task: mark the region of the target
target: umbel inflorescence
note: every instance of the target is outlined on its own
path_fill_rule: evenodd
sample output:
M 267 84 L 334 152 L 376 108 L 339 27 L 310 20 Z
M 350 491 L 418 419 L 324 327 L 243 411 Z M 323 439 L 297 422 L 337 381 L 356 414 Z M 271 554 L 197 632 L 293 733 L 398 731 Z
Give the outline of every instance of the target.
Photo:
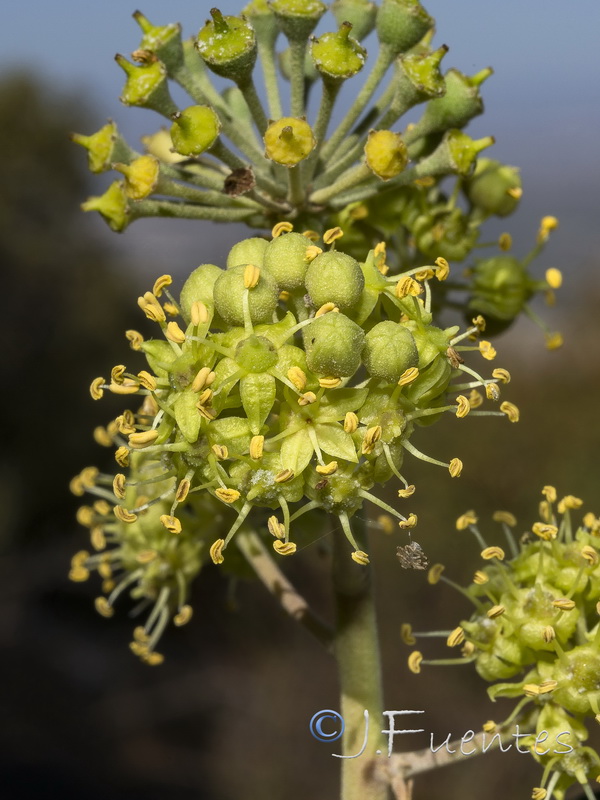
M 168 126 L 144 139 L 145 153 L 134 151 L 111 121 L 93 136 L 74 135 L 74 140 L 86 148 L 93 173 L 114 169 L 123 175 L 102 196 L 89 198 L 82 208 L 100 212 L 114 231 L 123 231 L 135 218 L 160 216 L 221 221 L 244 221 L 255 229 L 269 230 L 276 221 L 291 220 L 299 227 L 322 231 L 340 224 L 347 233 L 346 250 L 359 260 L 381 240 L 389 245 L 391 271 L 424 265 L 441 256 L 454 263 L 465 261 L 480 244 L 480 227 L 491 215 L 504 217 L 515 211 L 522 193 L 519 170 L 487 158 L 476 164 L 477 154 L 494 143 L 492 136 L 474 141 L 463 130 L 483 109 L 480 87 L 492 69 L 468 77 L 457 70 L 440 71 L 447 47 L 432 48 L 434 21 L 417 0 L 337 0 L 331 6 L 337 29 L 317 36 L 313 33 L 328 8 L 321 0 L 251 0 L 241 16 L 225 16 L 216 8 L 194 39 L 182 40 L 180 25 L 154 26 L 138 11 L 134 15 L 144 34 L 130 61 L 120 55 L 115 58 L 127 75 L 121 99 L 127 105 L 148 108 L 164 116 Z M 527 269 L 557 221 L 547 216 L 532 254 L 521 260 L 509 255 L 510 235 L 502 235 L 499 255 L 475 260 L 466 281 L 456 281 L 437 292 L 436 304 L 463 307 L 468 319 L 480 313 L 500 331 L 524 311 L 533 317 L 527 302 L 538 291 L 549 293 L 561 282 L 555 274 L 539 281 Z M 332 123 L 341 86 L 347 81 L 357 82 L 354 101 L 336 125 Z M 185 89 L 191 103 L 180 108 L 169 93 L 169 81 Z M 369 57 L 361 42 L 373 29 L 377 37 L 376 53 Z M 264 81 L 265 106 L 255 83 L 258 61 Z M 406 123 L 405 114 L 415 108 L 423 109 L 416 123 Z M 550 349 L 562 341 L 542 324 Z M 227 89 L 218 92 L 210 73 L 230 82 Z M 315 112 L 308 102 L 318 92 Z M 289 80 L 289 91 L 282 92 L 283 79 Z
M 517 422 L 518 408 L 500 398 L 500 386 L 511 380 L 508 371 L 497 367 L 487 379 L 462 359 L 471 351 L 491 362 L 496 354 L 490 342 L 477 338 L 485 325 L 480 317 L 462 334 L 457 327 L 442 329 L 433 324 L 430 283 L 447 280 L 450 268 L 445 260 L 395 276 L 388 275 L 385 246 L 377 246 L 362 263 L 336 248 L 344 242 L 339 227 L 325 232 L 321 240 L 314 232 L 296 233 L 288 221 L 275 225 L 271 239 L 250 238 L 237 243 L 228 254 L 226 269 L 203 263 L 185 281 L 178 300 L 170 293 L 171 277 L 164 275 L 138 301 L 141 311 L 160 328 L 157 339 L 144 340 L 134 329 L 126 333 L 132 348 L 145 354 L 147 366 L 131 371 L 121 364 L 91 383 L 92 398 L 100 399 L 106 391 L 130 398 L 133 406 L 95 434 L 99 443 L 116 447 L 115 458 L 121 470 L 112 477 L 89 467 L 72 481 L 73 492 L 96 495 L 94 505 L 81 507 L 78 520 L 89 527 L 95 555 L 83 550 L 73 558 L 71 578 L 82 581 L 96 568 L 104 580 L 104 594 L 96 601 L 99 612 L 110 617 L 116 597 L 126 591 L 152 610 L 144 626 L 137 629 L 133 650 L 152 664 L 161 660 L 154 647 L 170 618 L 182 625 L 192 612 L 187 603 L 190 583 L 206 561 L 235 565 L 235 533 L 246 527 L 265 532 L 279 556 L 291 555 L 308 541 L 295 522 L 310 512 L 326 513 L 346 533 L 354 561 L 367 565 L 368 556 L 352 530 L 352 516 L 368 501 L 397 519 L 400 529 L 409 530 L 418 522 L 414 513 L 403 514 L 373 494 L 374 486 L 397 479 L 399 498 L 409 498 L 415 490 L 404 476 L 405 452 L 444 467 L 452 477 L 459 477 L 463 463 L 456 457 L 446 463 L 422 454 L 411 441 L 414 430 L 449 413 L 458 417 L 496 414 Z M 479 409 L 485 399 L 500 403 L 499 411 Z
M 600 776 L 600 758 L 593 748 L 584 744 L 588 738 L 587 723 L 600 724 L 600 520 L 589 511 L 577 523 L 573 516 L 581 514 L 582 500 L 570 494 L 559 500 L 554 486 L 544 486 L 538 521 L 517 541 L 512 533 L 517 521 L 509 512 L 496 512 L 494 517 L 506 534 L 509 553 L 497 545 L 488 545 L 480 532 L 476 514 L 469 510 L 456 521 L 457 530 L 471 530 L 481 548 L 482 568 L 475 571 L 471 585 L 463 588 L 449 582 L 471 601 L 474 613 L 453 630 L 445 632 L 447 647 L 462 649 L 461 658 L 426 660 L 420 651 L 412 651 L 408 666 L 415 673 L 428 664 L 473 663 L 479 675 L 492 684 L 487 691 L 491 699 L 514 698 L 517 704 L 504 722 L 488 721 L 483 727 L 488 734 L 510 734 L 516 722 L 531 735 L 521 740 L 544 769 L 541 784 L 532 791 L 535 800 L 554 797 L 563 800 L 567 787 L 579 782 L 590 799 L 594 797 L 587 778 Z M 429 573 L 430 583 L 448 582 L 439 563 Z M 415 644 L 418 636 L 405 624 L 402 635 L 407 644 Z

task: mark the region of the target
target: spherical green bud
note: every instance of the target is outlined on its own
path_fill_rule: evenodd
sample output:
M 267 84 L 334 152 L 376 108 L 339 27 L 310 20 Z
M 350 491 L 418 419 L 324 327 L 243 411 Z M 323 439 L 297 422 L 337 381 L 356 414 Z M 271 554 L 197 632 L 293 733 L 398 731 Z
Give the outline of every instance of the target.
M 124 181 L 115 181 L 109 187 L 103 195 L 90 197 L 81 206 L 82 211 L 98 211 L 102 216 L 113 231 L 118 232 L 122 232 L 132 220 L 131 211 L 127 195 L 125 191 L 125 185 Z
M 352 29 L 351 23 L 343 21 L 338 32 L 323 34 L 319 39 L 314 39 L 311 45 L 311 55 L 318 70 L 326 80 L 342 81 L 354 76 L 362 69 L 366 60 L 366 51 L 354 38 L 349 35 Z
M 400 134 L 387 130 L 370 131 L 364 150 L 367 164 L 374 174 L 382 180 L 386 181 L 399 175 L 405 168 L 408 162 L 407 149 Z
M 365 283 L 364 276 L 359 263 L 349 255 L 336 251 L 329 251 L 318 255 L 309 265 L 306 273 L 305 284 L 314 306 L 318 308 L 331 301 L 342 311 L 350 310 L 359 302 Z
M 248 290 L 248 302 L 250 318 L 253 324 L 270 321 L 277 306 L 279 291 L 277 284 L 271 275 L 265 270 L 261 270 L 258 282 L 252 289 L 245 289 L 245 274 L 246 266 L 240 265 L 221 273 L 214 285 L 214 299 L 216 312 L 229 324 L 244 325 L 244 311 L 243 300 L 244 292 Z
M 163 26 L 152 25 L 149 21 L 140 11 L 135 11 L 133 17 L 139 25 L 143 33 L 140 49 L 152 52 L 165 64 L 170 74 L 174 74 L 183 65 L 183 53 L 181 37 L 181 24 L 173 23 Z
M 477 261 L 473 270 L 472 281 L 472 289 L 473 293 L 468 305 L 470 311 L 476 314 L 480 313 L 487 319 L 491 318 L 508 322 L 513 320 L 520 312 L 531 295 L 528 275 L 519 260 L 507 254 Z
M 459 207 L 448 210 L 446 206 L 436 209 L 432 209 L 426 214 L 421 215 L 416 218 L 410 227 L 419 251 L 432 260 L 442 257 L 450 261 L 463 261 L 476 244 L 479 237 L 479 232 L 478 228 L 470 224 L 470 219 Z
M 128 163 L 133 156 L 133 152 L 126 143 L 118 131 L 116 123 L 110 121 L 94 134 L 87 136 L 75 133 L 71 134 L 71 140 L 86 149 L 88 153 L 88 168 L 93 173 L 99 173 L 109 170 L 115 162 Z
M 117 54 L 114 59 L 126 73 L 127 79 L 120 99 L 124 104 L 149 108 L 167 116 L 177 113 L 177 108 L 170 96 L 167 81 L 167 71 L 163 64 L 148 52 L 147 56 L 141 64 L 137 66 L 130 63 L 121 55 Z
M 208 21 L 199 33 L 196 46 L 205 63 L 218 75 L 229 78 L 237 82 L 244 82 L 250 77 L 257 55 L 256 37 L 253 29 L 245 19 L 233 16 L 224 16 L 216 9 L 211 9 L 212 21 Z
M 195 105 L 173 115 L 174 122 L 170 129 L 170 133 L 174 149 L 182 155 L 189 156 L 199 155 L 212 147 L 219 135 L 221 125 L 218 116 L 210 106 Z
M 292 290 L 299 288 L 303 285 L 308 266 L 307 251 L 311 243 L 306 237 L 297 233 L 292 232 L 282 235 L 269 242 L 264 252 L 264 267 L 275 279 L 281 289 Z
M 401 325 L 387 319 L 377 324 L 366 334 L 364 347 L 362 353 L 363 362 L 370 375 L 384 380 L 391 383 L 396 383 L 404 372 L 411 367 L 417 366 L 419 357 L 415 341 L 409 330 Z
M 472 177 L 465 182 L 465 192 L 469 200 L 474 206 L 488 214 L 493 214 L 500 217 L 508 216 L 516 209 L 522 194 L 522 183 L 518 168 L 504 165 L 497 161 L 486 159 L 480 159 L 477 164 L 476 169 Z
M 226 264 L 228 269 L 240 265 L 252 264 L 260 268 L 262 267 L 267 247 L 269 243 L 266 239 L 256 237 L 252 237 L 237 243 L 231 248 L 228 255 Z
M 287 167 L 294 167 L 308 156 L 317 143 L 309 124 L 303 119 L 292 117 L 285 117 L 279 120 L 270 123 L 264 134 L 265 156 L 277 163 Z
M 180 298 L 180 304 L 185 318 L 189 320 L 191 315 L 191 308 L 194 302 L 202 302 L 210 312 L 214 309 L 213 289 L 216 281 L 221 275 L 223 271 L 218 266 L 211 264 L 203 264 L 196 268 L 190 275 L 185 282 L 181 291 Z
M 274 14 L 281 29 L 289 40 L 304 40 L 308 38 L 327 9 L 326 5 L 320 0 L 272 0 L 269 5 Z
M 331 10 L 338 24 L 348 21 L 353 27 L 353 35 L 359 41 L 365 38 L 374 28 L 377 11 L 375 3 L 370 0 L 336 0 L 332 5 Z
M 405 52 L 418 43 L 433 25 L 434 21 L 427 13 L 418 0 L 383 0 L 377 14 L 376 23 L 377 34 L 381 44 L 389 46 L 396 53 Z
M 365 335 L 362 329 L 342 313 L 330 312 L 316 319 L 305 331 L 304 336 L 308 367 L 314 372 L 327 377 L 344 377 L 353 375 L 359 367 L 361 362 L 361 353 L 364 342 Z

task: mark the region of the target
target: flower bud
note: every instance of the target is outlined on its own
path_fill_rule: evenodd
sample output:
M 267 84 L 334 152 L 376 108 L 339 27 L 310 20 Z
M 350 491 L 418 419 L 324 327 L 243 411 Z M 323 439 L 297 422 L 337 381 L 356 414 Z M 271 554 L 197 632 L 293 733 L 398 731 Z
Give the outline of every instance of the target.
M 279 120 L 270 123 L 264 134 L 265 156 L 275 162 L 287 167 L 295 166 L 307 157 L 316 145 L 316 140 L 309 124 L 303 119 L 292 117 L 285 117 Z
M 334 377 L 352 376 L 359 367 L 361 362 L 361 353 L 364 342 L 365 335 L 362 329 L 342 313 L 328 313 L 318 318 L 309 326 L 304 335 L 307 358 L 307 364 L 310 370 L 319 374 Z
M 365 285 L 364 276 L 359 264 L 354 258 L 338 251 L 329 251 L 318 255 L 309 265 L 306 273 L 305 284 L 314 306 L 318 308 L 327 303 L 332 302 L 343 311 L 351 309 L 358 304 Z
M 356 75 L 364 66 L 366 59 L 366 50 L 360 46 L 356 39 L 350 36 L 352 25 L 348 22 L 342 22 L 338 32 L 326 33 L 311 42 L 311 54 L 317 69 L 325 79 L 340 82 Z
M 470 202 L 477 208 L 488 214 L 504 217 L 513 213 L 519 203 L 522 192 L 522 183 L 518 168 L 505 165 L 490 159 L 479 159 L 474 175 L 465 182 L 465 192 Z
M 531 294 L 527 273 L 521 264 L 516 258 L 506 255 L 502 255 L 477 261 L 473 270 L 472 281 L 472 296 L 468 302 L 469 315 L 481 313 L 487 319 L 492 318 L 497 320 L 510 322 L 518 315 L 529 298 Z
M 208 21 L 198 34 L 196 46 L 202 58 L 212 71 L 223 77 L 229 78 L 238 83 L 246 82 L 250 77 L 257 55 L 256 37 L 253 29 L 245 19 L 233 16 L 225 16 L 217 9 L 211 9 L 212 21 Z
M 125 185 L 123 181 L 115 181 L 109 187 L 103 195 L 90 197 L 81 206 L 82 211 L 98 211 L 103 217 L 111 229 L 116 232 L 122 232 L 132 220 L 131 217 L 131 211 L 125 189 Z
M 183 52 L 181 36 L 181 24 L 173 23 L 162 26 L 152 25 L 149 21 L 140 11 L 135 11 L 133 17 L 141 28 L 143 35 L 140 45 L 140 49 L 154 53 L 160 61 L 164 63 L 170 75 L 175 74 L 183 64 Z
M 269 244 L 267 240 L 259 237 L 251 237 L 243 240 L 235 244 L 228 253 L 226 265 L 228 269 L 240 265 L 252 264 L 262 269 L 266 250 Z
M 419 356 L 414 338 L 408 329 L 399 324 L 387 319 L 375 325 L 366 335 L 362 355 L 363 362 L 370 375 L 395 384 L 404 372 L 411 367 L 418 366 Z
M 346 21 L 352 25 L 353 34 L 356 39 L 360 41 L 363 39 L 374 29 L 377 10 L 375 3 L 368 0 L 336 0 L 332 5 L 331 10 L 338 24 L 341 24 Z
M 71 140 L 77 144 L 83 146 L 88 152 L 88 168 L 93 173 L 99 173 L 109 170 L 114 162 L 129 162 L 134 154 L 118 131 L 116 123 L 110 121 L 94 134 L 87 136 L 75 133 L 71 134 Z
M 280 236 L 269 242 L 264 252 L 264 267 L 274 278 L 281 289 L 290 290 L 300 288 L 303 284 L 308 267 L 307 250 L 310 245 L 309 239 L 300 234 L 292 232 Z
M 221 275 L 223 271 L 218 266 L 211 264 L 203 264 L 198 267 L 192 272 L 183 285 L 180 296 L 180 304 L 185 318 L 189 320 L 191 315 L 191 307 L 196 302 L 202 302 L 211 312 L 214 307 L 213 289 L 216 281 Z
M 220 122 L 218 116 L 210 106 L 197 105 L 188 107 L 184 110 L 173 115 L 174 122 L 170 129 L 170 133 L 174 149 L 183 156 L 194 156 L 199 155 L 211 147 L 219 136 L 220 128 Z
M 382 0 L 376 19 L 376 30 L 381 44 L 389 47 L 396 53 L 405 52 L 418 43 L 433 25 L 434 21 L 417 0 Z
M 233 325 L 244 325 L 244 317 L 243 298 L 244 292 L 248 291 L 248 302 L 250 318 L 253 324 L 271 321 L 278 302 L 279 289 L 273 277 L 265 270 L 261 271 L 257 284 L 251 289 L 246 290 L 245 283 L 246 265 L 239 265 L 221 273 L 213 286 L 215 309 L 225 321 Z
M 326 5 L 320 0 L 273 0 L 268 4 L 275 15 L 278 25 L 288 39 L 292 41 L 302 41 L 308 38 L 327 9 Z
M 370 131 L 365 148 L 366 163 L 376 176 L 385 181 L 397 176 L 404 170 L 408 162 L 407 149 L 400 135 L 388 130 Z
M 472 225 L 469 217 L 458 207 L 449 210 L 445 204 L 444 206 L 432 209 L 428 212 L 417 217 L 412 224 L 411 231 L 415 239 L 419 251 L 432 260 L 440 256 L 450 261 L 461 261 L 466 258 L 476 244 L 479 237 L 479 229 Z
M 149 53 L 149 58 L 139 65 L 133 65 L 121 55 L 117 54 L 115 59 L 121 68 L 125 71 L 127 78 L 120 100 L 125 104 L 152 109 L 166 116 L 170 116 L 178 111 L 169 93 L 166 67 Z

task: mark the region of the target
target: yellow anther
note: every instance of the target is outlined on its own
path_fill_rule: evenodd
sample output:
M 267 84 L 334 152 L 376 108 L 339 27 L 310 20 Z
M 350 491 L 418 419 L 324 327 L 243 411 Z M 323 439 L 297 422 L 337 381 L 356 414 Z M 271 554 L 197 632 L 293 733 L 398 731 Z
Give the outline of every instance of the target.
M 191 304 L 190 313 L 191 323 L 195 326 L 203 325 L 209 322 L 210 317 L 208 309 L 202 301 L 198 300 Z
M 553 216 L 546 216 L 541 219 L 540 225 L 537 236 L 538 242 L 545 242 L 548 238 L 550 233 L 558 228 L 559 223 L 557 218 Z
M 506 369 L 502 368 L 495 368 L 492 372 L 492 377 L 500 381 L 501 383 L 506 384 L 510 383 L 511 377 L 510 373 Z
M 332 475 L 337 471 L 338 467 L 338 461 L 332 461 L 325 465 L 317 465 L 316 468 L 317 473 L 324 475 Z
M 478 518 L 474 510 L 469 510 L 460 516 L 456 521 L 455 526 L 457 530 L 464 530 L 470 526 L 470 525 L 474 525 L 478 522 Z
M 264 445 L 264 435 L 256 435 L 251 438 L 250 444 L 250 449 L 249 447 L 250 457 L 254 460 L 258 460 L 262 457 L 263 453 Z
M 204 389 L 207 385 L 208 376 L 212 373 L 209 367 L 202 367 L 199 371 L 192 382 L 191 387 L 192 391 L 199 392 Z
M 93 400 L 98 400 L 102 398 L 104 393 L 103 388 L 102 388 L 105 383 L 105 378 L 99 377 L 94 379 L 90 385 L 90 394 Z
M 411 529 L 416 527 L 418 520 L 417 515 L 413 513 L 410 513 L 406 520 L 400 520 L 397 525 L 402 529 Z
M 286 530 L 284 525 L 274 515 L 268 518 L 267 527 L 270 533 L 277 539 L 285 539 L 286 534 Z
M 419 376 L 419 369 L 416 367 L 410 367 L 403 372 L 398 381 L 398 385 L 401 386 L 408 385 L 414 382 Z
M 108 602 L 107 598 L 100 596 L 95 599 L 94 604 L 96 609 L 98 613 L 107 618 L 113 617 L 114 610 Z
M 538 684 L 529 683 L 524 685 L 522 690 L 525 695 L 529 697 L 538 697 L 540 694 L 540 688 Z
M 555 539 L 558 533 L 558 528 L 554 525 L 548 524 L 541 522 L 536 522 L 532 527 L 532 532 L 543 540 L 548 541 Z
M 458 626 L 452 631 L 448 637 L 446 642 L 447 646 L 452 648 L 461 644 L 465 641 L 465 633 L 462 627 Z
M 415 279 L 418 281 L 424 281 L 432 279 L 435 275 L 435 270 L 431 268 L 424 268 L 414 274 Z
M 260 279 L 260 271 L 259 267 L 251 264 L 247 264 L 244 271 L 243 282 L 244 280 L 244 287 L 247 289 L 252 289 L 256 287 Z
M 131 349 L 139 352 L 144 341 L 142 334 L 135 330 L 131 329 L 125 332 L 125 336 L 129 342 Z
M 532 800 L 546 800 L 547 794 L 547 790 L 542 787 L 533 787 L 531 796 Z
M 93 432 L 93 437 L 95 442 L 101 446 L 105 447 L 109 447 L 112 445 L 113 441 L 107 430 L 102 426 L 97 426 Z
M 297 547 L 296 543 L 290 542 L 286 542 L 276 539 L 273 543 L 273 548 L 279 555 L 286 556 L 295 554 Z
M 173 342 L 178 344 L 182 344 L 185 342 L 186 338 L 185 334 L 176 321 L 172 321 L 167 324 L 166 328 L 165 333 L 166 338 Z
M 306 385 L 307 381 L 307 377 L 305 373 L 301 368 L 297 366 L 293 366 L 288 370 L 287 375 L 288 378 L 298 391 L 302 392 Z
M 550 504 L 556 502 L 557 498 L 557 493 L 556 488 L 550 485 L 545 485 L 542 490 L 542 494 Z
M 483 401 L 483 397 L 479 391 L 474 388 L 470 393 L 468 398 L 471 409 L 475 409 L 482 405 Z
M 125 523 L 131 523 L 136 522 L 137 518 L 136 514 L 119 505 L 116 505 L 113 510 L 115 517 L 119 520 Z
M 341 378 L 337 377 L 324 377 L 319 379 L 319 387 L 327 389 L 334 389 L 338 387 L 342 382 Z
M 554 332 L 546 335 L 546 348 L 551 351 L 561 348 L 564 343 L 563 335 L 559 332 Z
M 438 563 L 433 565 L 428 572 L 427 580 L 430 585 L 436 585 L 439 581 L 445 569 L 443 564 Z
M 304 260 L 310 264 L 319 254 L 323 253 L 323 249 L 315 245 L 312 245 L 307 248 Z
M 220 538 L 215 541 L 210 547 L 209 552 L 211 558 L 214 564 L 218 565 L 224 563 L 224 558 L 222 554 L 225 542 L 224 539 Z
M 172 515 L 167 515 L 165 514 L 160 516 L 160 521 L 167 531 L 174 534 L 180 534 L 182 530 L 182 525 L 180 520 L 176 517 Z
M 214 453 L 218 460 L 226 460 L 229 455 L 227 446 L 215 444 L 211 448 L 213 453 Z
M 485 331 L 486 327 L 486 321 L 482 315 L 478 315 L 472 319 L 472 324 L 476 327 L 478 332 L 481 333 Z
M 309 229 L 305 231 L 301 234 L 311 241 L 315 242 L 319 240 L 321 238 L 319 233 L 317 231 Z
M 398 490 L 398 496 L 401 498 L 406 498 L 410 497 L 414 494 L 416 489 L 415 485 L 409 485 L 405 488 Z
M 161 297 L 164 289 L 172 284 L 173 280 L 171 276 L 166 274 L 159 277 L 155 282 L 152 291 L 155 297 Z
M 281 290 L 279 294 L 279 300 L 283 302 L 287 302 L 289 301 L 291 297 L 291 293 L 287 290 Z
M 572 495 L 567 495 L 559 501 L 557 508 L 559 513 L 564 514 L 568 510 L 575 510 L 580 508 L 583 504 L 583 500 Z
M 539 502 L 539 514 L 542 520 L 547 523 L 552 523 L 553 519 L 553 512 L 552 505 L 546 500 L 544 500 Z
M 517 520 L 515 516 L 511 513 L 507 511 L 495 511 L 492 517 L 493 521 L 506 524 L 511 527 L 516 526 Z
M 143 297 L 138 297 L 138 305 L 148 319 L 158 323 L 165 321 L 165 314 L 162 307 L 154 295 L 150 292 L 146 292 Z
M 108 516 L 112 510 L 113 506 L 105 500 L 103 499 L 101 500 L 96 500 L 93 505 L 94 510 L 99 514 L 103 516 Z
M 366 566 L 370 563 L 368 554 L 365 552 L 360 550 L 352 551 L 351 557 L 354 562 L 362 566 Z
M 90 541 L 93 547 L 96 551 L 100 551 L 106 548 L 106 539 L 102 527 L 98 526 L 94 526 L 90 531 Z
M 110 563 L 100 563 L 97 568 L 99 575 L 103 578 L 108 581 L 112 578 L 112 569 Z
M 130 650 L 137 656 L 144 660 L 148 654 L 148 648 L 147 644 L 135 641 L 131 641 L 129 645 Z
M 241 496 L 240 492 L 237 490 L 229 488 L 219 488 L 215 490 L 215 495 L 223 502 L 229 504 L 235 503 Z
M 343 427 L 345 432 L 350 434 L 354 433 L 357 429 L 359 424 L 359 420 L 357 415 L 353 412 L 347 412 L 344 419 L 344 423 Z
M 506 232 L 501 234 L 498 240 L 498 245 L 501 251 L 506 252 L 510 250 L 512 246 L 512 236 Z
M 323 233 L 323 242 L 327 245 L 331 244 L 339 238 L 343 237 L 344 233 L 342 229 L 338 226 L 327 230 Z
M 175 496 L 175 501 L 178 503 L 183 503 L 186 499 L 189 493 L 191 487 L 191 483 L 189 479 L 186 478 L 181 480 L 177 488 Z
M 143 370 L 138 373 L 138 378 L 141 386 L 146 389 L 150 391 L 155 391 L 157 387 L 157 382 L 155 377 L 148 372 Z
M 490 546 L 481 551 L 481 557 L 485 560 L 489 560 L 496 559 L 500 561 L 504 560 L 505 556 L 505 552 L 501 547 L 497 546 Z
M 88 569 L 82 566 L 75 566 L 69 571 L 68 576 L 69 580 L 76 582 L 84 582 L 88 580 L 90 573 Z
M 137 393 L 140 387 L 138 382 L 130 379 L 126 379 L 121 383 L 111 383 L 108 388 L 111 393 L 119 395 L 128 395 Z
M 125 495 L 126 487 L 126 476 L 121 473 L 117 473 L 113 480 L 113 491 L 115 495 L 118 499 L 124 499 Z
M 314 392 L 310 391 L 301 395 L 297 402 L 301 406 L 305 406 L 315 403 L 317 398 Z
M 315 314 L 315 318 L 322 316 L 327 313 L 339 313 L 339 308 L 332 302 L 327 302 L 318 309 Z
M 423 292 L 423 286 L 409 276 L 405 276 L 399 280 L 395 287 L 394 291 L 397 298 L 401 299 L 408 296 L 417 296 Z
M 493 733 L 495 732 L 497 727 L 496 723 L 492 720 L 487 720 L 482 726 L 482 730 L 487 733 Z
M 421 664 L 423 660 L 423 656 L 421 652 L 417 651 L 413 651 L 408 659 L 408 666 L 410 671 L 415 674 L 419 674 L 421 671 Z
M 412 626 L 408 623 L 402 623 L 400 631 L 400 636 L 403 642 L 408 645 L 411 646 L 416 643 L 416 639 L 412 633 Z
M 193 614 L 193 608 L 189 605 L 183 605 L 177 614 L 173 617 L 173 621 L 176 626 L 180 627 L 188 623 L 191 619 Z
M 434 262 L 436 267 L 435 272 L 435 276 L 438 280 L 443 281 L 447 279 L 449 275 L 450 271 L 450 267 L 448 261 L 442 257 L 438 257 Z
M 470 404 L 467 398 L 463 395 L 459 395 L 456 399 L 457 407 L 456 413 L 456 417 L 461 418 L 466 417 L 471 409 Z
M 125 365 L 117 365 L 111 369 L 111 383 L 122 384 L 124 380 L 124 374 L 126 371 Z
M 181 310 L 173 303 L 168 301 L 163 304 L 163 307 L 165 312 L 171 316 L 178 316 Z
M 365 447 L 370 448 L 369 453 L 371 449 L 372 451 L 374 445 L 381 439 L 382 433 L 382 428 L 379 424 L 371 427 L 366 430 L 363 441 L 363 452 L 365 452 Z
M 142 565 L 149 564 L 157 558 L 158 554 L 156 550 L 152 549 L 146 549 L 138 552 L 136 556 L 136 561 Z
M 145 395 L 143 399 L 142 405 L 138 411 L 138 415 L 142 417 L 147 417 L 154 418 L 158 413 L 160 409 L 156 400 L 152 395 Z
M 293 231 L 293 224 L 287 221 L 283 221 L 276 224 L 273 228 L 271 234 L 273 239 L 277 238 L 281 235 Z
M 542 638 L 545 643 L 549 643 L 556 639 L 556 632 L 553 626 L 549 625 L 544 628 L 542 634 Z
M 491 607 L 487 612 L 487 616 L 491 619 L 495 619 L 503 615 L 506 611 L 505 606 L 498 604 Z
M 600 531 L 600 521 L 593 513 L 589 512 L 584 515 L 583 524 L 591 533 L 596 534 Z
M 136 428 L 130 419 L 129 415 L 122 414 L 115 419 L 116 424 L 118 432 L 124 435 L 129 435 L 136 432 Z
M 571 611 L 576 607 L 576 603 L 572 599 L 566 598 L 560 598 L 553 601 L 552 604 L 555 607 L 563 611 Z
M 454 478 L 458 477 L 461 475 L 463 467 L 463 462 L 458 458 L 453 458 L 449 465 L 449 472 L 451 477 Z
M 80 497 L 85 493 L 85 488 L 81 479 L 80 474 L 72 478 L 69 484 L 69 489 L 73 495 Z
M 382 514 L 377 517 L 377 522 L 378 524 L 385 534 L 390 535 L 395 532 L 395 527 L 393 518 L 387 514 Z
M 500 406 L 500 411 L 506 415 L 511 423 L 515 423 L 519 421 L 520 413 L 518 407 L 512 403 L 505 400 Z
M 295 475 L 293 471 L 289 469 L 284 469 L 277 474 L 274 479 L 275 483 L 281 484 L 289 482 L 294 479 Z
M 90 556 L 89 552 L 85 550 L 81 550 L 74 554 L 71 559 L 71 567 L 82 566 L 87 560 Z
M 478 569 L 474 574 L 473 579 L 473 583 L 477 585 L 483 585 L 489 582 L 489 578 L 486 573 Z
M 557 289 L 562 286 L 563 278 L 562 274 L 560 270 L 556 268 L 549 268 L 545 274 L 546 281 L 552 289 Z
M 495 360 L 497 353 L 495 349 L 489 341 L 483 340 L 479 342 L 479 350 L 482 356 L 487 360 Z
M 115 459 L 119 466 L 125 467 L 129 465 L 129 449 L 124 446 L 120 446 L 115 452 Z
M 130 434 L 128 438 L 129 446 L 134 449 L 141 449 L 153 444 L 158 439 L 158 431 L 154 430 L 149 430 Z
M 144 662 L 150 666 L 154 666 L 161 665 L 164 661 L 164 655 L 160 653 L 156 652 L 148 652 L 143 658 Z

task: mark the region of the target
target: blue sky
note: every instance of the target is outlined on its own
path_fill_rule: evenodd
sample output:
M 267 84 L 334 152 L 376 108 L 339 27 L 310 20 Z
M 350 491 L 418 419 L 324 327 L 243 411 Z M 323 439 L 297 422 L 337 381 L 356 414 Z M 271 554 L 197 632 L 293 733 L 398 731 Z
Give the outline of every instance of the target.
M 498 141 L 489 155 L 522 167 L 525 192 L 520 212 L 509 225 L 525 249 L 542 214 L 554 213 L 561 218 L 562 228 L 551 248 L 556 261 L 570 259 L 568 267 L 588 263 L 600 246 L 598 227 L 600 160 L 597 141 L 600 128 L 600 68 L 597 56 L 597 39 L 600 32 L 600 3 L 596 0 L 458 0 L 430 0 L 423 5 L 437 19 L 436 43 L 451 47 L 444 63 L 471 74 L 490 64 L 496 72 L 483 87 L 487 113 L 473 122 L 468 131 L 475 136 L 493 134 Z M 113 61 L 115 52 L 129 53 L 138 45 L 139 31 L 131 16 L 137 5 L 154 23 L 181 21 L 186 37 L 197 33 L 213 4 L 187 0 L 61 0 L 60 4 L 41 0 L 5 0 L 0 16 L 0 66 L 5 74 L 9 67 L 24 66 L 59 86 L 79 90 L 96 110 L 98 124 L 111 115 L 132 140 L 161 126 L 160 118 L 148 111 L 123 107 L 117 99 L 123 84 L 122 72 Z M 161 242 L 165 228 L 143 220 L 126 233 L 127 243 L 142 248 L 152 224 L 152 248 Z M 223 0 L 218 5 L 224 13 L 236 13 L 242 5 L 235 0 Z M 197 235 L 183 222 L 182 242 Z M 325 17 L 322 26 L 331 27 L 331 17 Z M 137 225 L 145 230 L 134 234 Z

